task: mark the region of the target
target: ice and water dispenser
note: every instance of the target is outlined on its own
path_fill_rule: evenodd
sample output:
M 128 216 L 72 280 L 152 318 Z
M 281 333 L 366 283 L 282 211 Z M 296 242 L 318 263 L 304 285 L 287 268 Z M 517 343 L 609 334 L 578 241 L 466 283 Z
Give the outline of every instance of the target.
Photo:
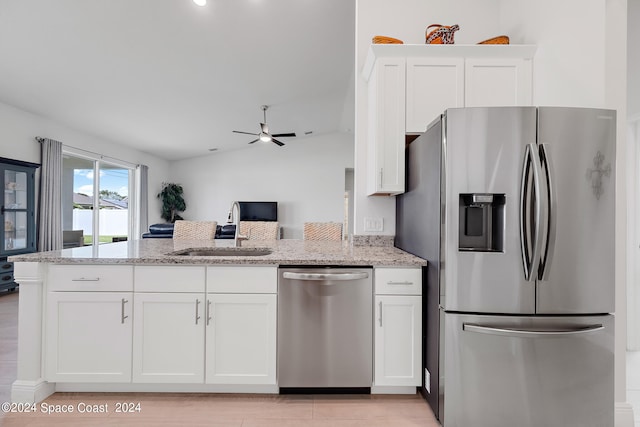
M 505 194 L 472 193 L 459 195 L 459 251 L 502 252 L 504 248 L 504 228 Z

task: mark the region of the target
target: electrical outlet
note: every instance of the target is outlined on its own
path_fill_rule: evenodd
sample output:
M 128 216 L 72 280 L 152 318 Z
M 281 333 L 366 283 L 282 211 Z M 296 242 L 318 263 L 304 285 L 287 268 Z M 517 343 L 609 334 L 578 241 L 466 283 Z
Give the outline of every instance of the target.
M 383 223 L 383 218 L 364 217 L 364 231 L 367 232 L 382 232 L 384 228 Z

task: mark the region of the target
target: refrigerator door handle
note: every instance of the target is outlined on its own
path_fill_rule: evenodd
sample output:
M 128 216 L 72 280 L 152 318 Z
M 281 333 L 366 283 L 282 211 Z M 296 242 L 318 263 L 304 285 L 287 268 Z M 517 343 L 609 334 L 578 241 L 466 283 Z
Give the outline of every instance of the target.
M 557 208 L 557 200 L 554 185 L 554 171 L 548 149 L 547 148 L 548 144 L 540 144 L 540 155 L 547 188 L 547 195 L 546 236 L 544 244 L 544 252 L 540 264 L 539 274 L 538 278 L 543 281 L 548 280 L 549 273 L 555 247 Z
M 546 191 L 546 184 L 541 178 L 541 170 L 542 170 L 537 148 L 535 143 L 531 143 L 526 146 L 521 186 L 520 226 L 521 242 L 521 246 L 524 268 L 525 280 L 532 281 L 538 277 L 534 274 L 538 269 L 541 256 L 543 241 L 546 234 L 546 221 L 543 220 L 543 215 L 547 215 L 546 202 L 546 198 L 542 196 Z M 533 195 L 530 194 L 529 172 L 532 172 L 533 176 L 532 184 L 533 188 Z M 532 220 L 530 209 L 532 204 L 534 209 Z M 533 231 L 533 238 L 530 236 Z M 530 248 L 532 242 L 533 247 Z
M 563 328 L 552 330 L 539 330 L 519 329 L 505 328 L 485 326 L 477 324 L 467 323 L 463 323 L 462 327 L 463 331 L 470 332 L 520 338 L 537 338 L 560 337 L 592 333 L 603 330 L 604 328 L 603 324 L 598 324 L 572 328 Z

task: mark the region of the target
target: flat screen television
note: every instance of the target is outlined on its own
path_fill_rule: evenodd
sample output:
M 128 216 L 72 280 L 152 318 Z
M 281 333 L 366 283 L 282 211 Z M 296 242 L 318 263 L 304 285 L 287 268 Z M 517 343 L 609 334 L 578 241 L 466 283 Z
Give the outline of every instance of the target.
M 240 207 L 240 221 L 278 221 L 277 210 L 277 202 L 238 202 Z

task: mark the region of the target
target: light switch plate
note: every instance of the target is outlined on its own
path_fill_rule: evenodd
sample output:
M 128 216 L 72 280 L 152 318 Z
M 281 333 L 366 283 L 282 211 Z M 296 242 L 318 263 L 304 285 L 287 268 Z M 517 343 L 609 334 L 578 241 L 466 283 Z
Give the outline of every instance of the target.
M 364 231 L 367 232 L 382 232 L 384 228 L 383 222 L 383 218 L 379 217 L 365 217 L 364 220 Z

